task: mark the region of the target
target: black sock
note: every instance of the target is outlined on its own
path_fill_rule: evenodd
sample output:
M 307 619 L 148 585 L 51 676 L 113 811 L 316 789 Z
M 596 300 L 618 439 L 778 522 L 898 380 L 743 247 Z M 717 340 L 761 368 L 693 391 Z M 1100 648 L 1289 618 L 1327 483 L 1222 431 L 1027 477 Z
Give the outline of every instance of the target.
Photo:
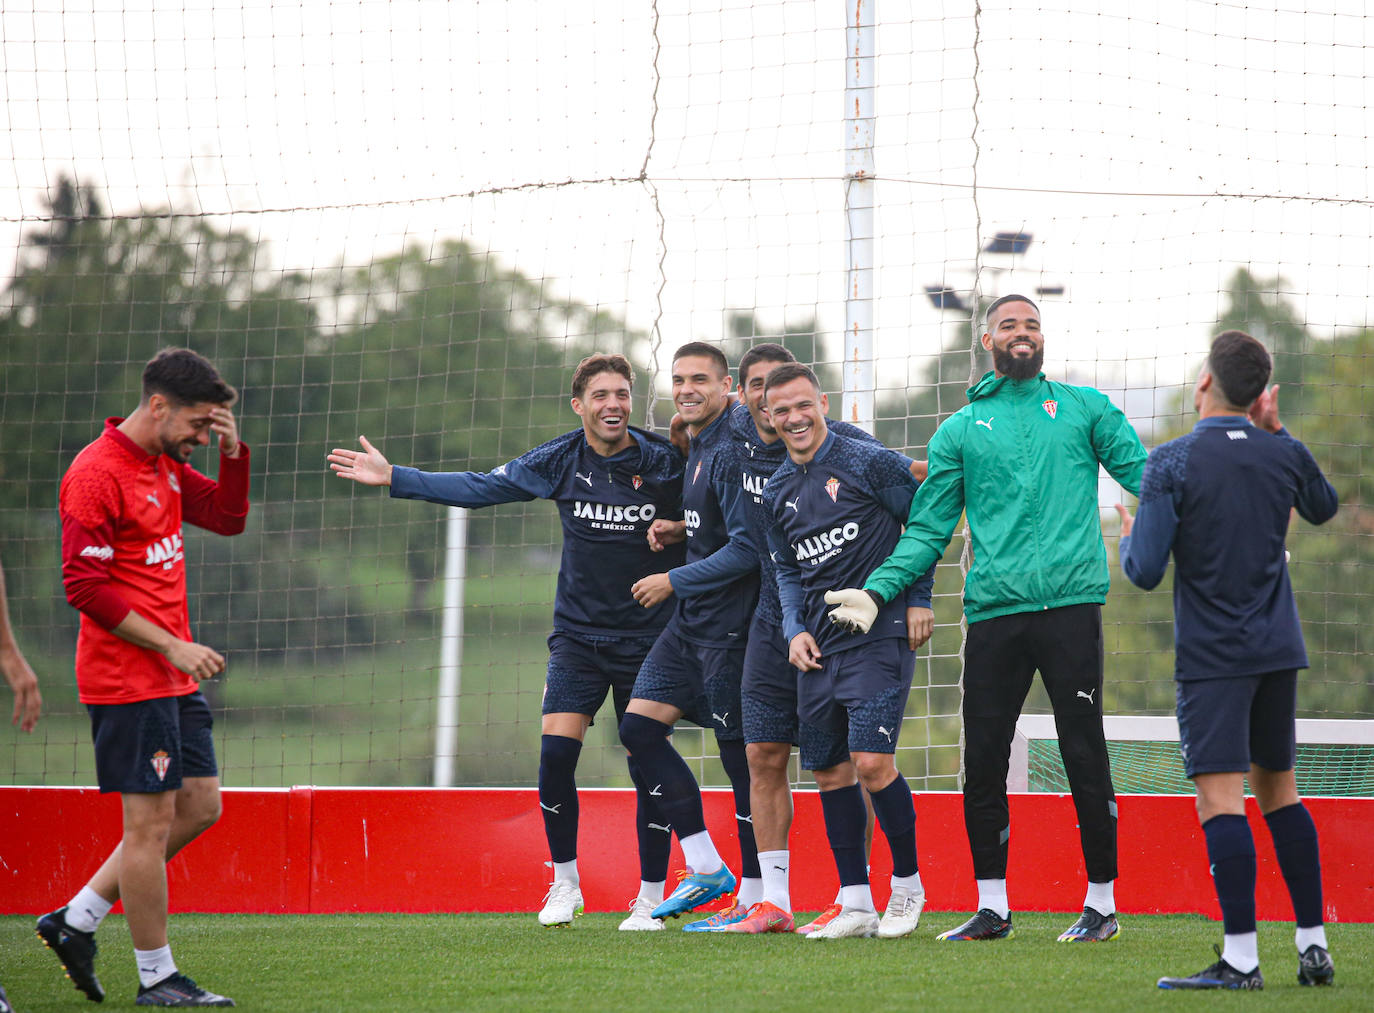
M 914 876 L 918 871 L 916 845 L 916 820 L 912 794 L 905 779 L 899 774 L 894 781 L 879 792 L 871 793 L 876 818 L 888 840 L 892 855 L 894 877 Z
M 1309 928 L 1323 924 L 1323 901 L 1319 847 L 1317 830 L 1305 805 L 1300 802 L 1271 812 L 1265 817 L 1272 837 L 1279 865 L 1291 898 L 1298 928 Z
M 642 776 L 661 813 L 680 839 L 705 830 L 700 789 L 690 769 L 669 742 L 670 726 L 638 714 L 625 715 L 620 725 L 621 740 L 638 765 Z
M 820 796 L 827 835 L 836 864 L 841 886 L 852 886 L 869 883 L 865 856 L 865 836 L 867 814 L 858 783 L 847 787 L 821 792 Z
M 579 810 L 575 779 L 575 771 L 582 745 L 578 739 L 562 736 L 545 734 L 541 736 L 541 747 L 538 786 L 539 801 L 552 861 L 558 863 L 576 860 Z
M 742 878 L 761 878 L 761 872 L 751 816 L 750 783 L 746 749 L 743 741 L 718 741 L 720 759 L 732 787 L 741 855 Z
M 1203 826 L 1212 873 L 1223 918 L 1224 932 L 1229 936 L 1256 932 L 1255 886 L 1256 882 L 1256 855 L 1253 838 L 1246 817 L 1242 815 L 1224 814 L 1210 818 Z

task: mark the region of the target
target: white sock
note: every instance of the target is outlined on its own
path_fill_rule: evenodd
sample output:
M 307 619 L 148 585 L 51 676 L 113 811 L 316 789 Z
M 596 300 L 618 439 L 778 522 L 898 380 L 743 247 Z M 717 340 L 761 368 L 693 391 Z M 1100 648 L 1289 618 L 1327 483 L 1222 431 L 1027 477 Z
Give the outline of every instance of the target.
M 566 862 L 552 862 L 555 882 L 569 882 L 576 886 L 580 886 L 580 881 L 576 859 Z
M 1007 896 L 1006 879 L 982 879 L 976 880 L 978 891 L 978 908 L 991 910 L 1004 920 L 1009 918 L 1009 908 Z
M 717 873 L 724 863 L 714 846 L 708 831 L 703 830 L 679 840 L 686 864 L 695 872 L 710 874 Z
M 900 888 L 907 889 L 917 894 L 924 894 L 923 885 L 918 871 L 910 876 L 905 877 L 891 876 L 891 885 L 894 890 Z
M 876 913 L 869 884 L 865 883 L 852 886 L 842 886 L 840 890 L 840 903 L 845 910 L 858 910 Z
M 1329 949 L 1323 924 L 1310 927 L 1297 927 L 1295 934 L 1295 944 L 1300 954 L 1306 951 L 1309 947 L 1315 945 L 1325 949 Z
M 1091 908 L 1104 916 L 1115 914 L 1114 891 L 1114 881 L 1109 881 L 1102 883 L 1096 883 L 1089 881 L 1084 904 L 1084 908 Z
M 141 987 L 150 987 L 171 976 L 177 969 L 171 955 L 170 944 L 154 950 L 134 950 Z
M 762 900 L 764 895 L 763 882 L 761 878 L 749 878 L 741 877 L 738 882 L 736 897 L 736 904 L 745 909 Z
M 1228 934 L 1224 936 L 1222 959 L 1234 969 L 1243 973 L 1248 973 L 1258 968 L 1257 932 L 1232 935 Z
M 651 882 L 641 880 L 638 897 L 652 903 L 656 906 L 663 902 L 665 890 L 665 881 Z
M 790 868 L 790 852 L 786 850 L 761 852 L 758 856 L 762 872 L 763 900 L 771 903 L 786 911 L 791 912 L 789 872 Z
M 87 885 L 83 887 L 68 904 L 64 919 L 69 927 L 82 932 L 94 932 L 108 914 L 113 905 L 113 901 L 107 901 Z

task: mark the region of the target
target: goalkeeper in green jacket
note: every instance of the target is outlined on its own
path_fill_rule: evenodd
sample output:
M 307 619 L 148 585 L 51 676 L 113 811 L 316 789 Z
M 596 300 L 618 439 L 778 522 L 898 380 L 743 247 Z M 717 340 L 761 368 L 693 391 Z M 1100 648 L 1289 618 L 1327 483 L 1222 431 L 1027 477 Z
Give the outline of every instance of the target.
M 992 353 L 994 368 L 968 391 L 970 403 L 943 423 L 929 444 L 929 475 L 916 494 L 905 531 L 891 555 L 860 588 L 829 592 L 832 621 L 865 633 L 876 612 L 942 556 L 963 513 L 967 511 L 974 559 L 963 591 L 968 628 L 964 667 L 965 819 L 979 895 L 978 911 L 964 924 L 939 936 L 946 940 L 998 939 L 1013 935 L 1006 885 L 1009 825 L 1006 779 L 1014 728 L 1035 672 L 1039 670 L 1054 709 L 1061 753 L 1077 812 L 1088 882 L 1083 915 L 1058 938 L 1066 942 L 1108 940 L 1118 935 L 1113 886 L 1117 874 L 1116 805 L 1102 725 L 1103 654 L 1101 612 L 1110 581 L 1098 507 L 1099 463 L 1130 493 L 1137 494 L 1147 451 L 1122 411 L 1098 390 L 1047 380 L 1041 370 L 1045 350 L 1038 308 L 1025 296 L 1007 295 L 991 304 L 981 344 Z

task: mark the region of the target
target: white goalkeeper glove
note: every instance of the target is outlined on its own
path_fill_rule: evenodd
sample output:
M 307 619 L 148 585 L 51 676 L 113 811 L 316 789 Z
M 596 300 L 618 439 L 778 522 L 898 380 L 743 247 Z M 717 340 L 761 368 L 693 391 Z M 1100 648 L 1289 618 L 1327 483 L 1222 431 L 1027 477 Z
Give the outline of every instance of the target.
M 825 603 L 841 606 L 828 612 L 830 621 L 851 633 L 866 634 L 877 617 L 881 602 L 872 592 L 855 588 L 827 591 L 824 596 Z

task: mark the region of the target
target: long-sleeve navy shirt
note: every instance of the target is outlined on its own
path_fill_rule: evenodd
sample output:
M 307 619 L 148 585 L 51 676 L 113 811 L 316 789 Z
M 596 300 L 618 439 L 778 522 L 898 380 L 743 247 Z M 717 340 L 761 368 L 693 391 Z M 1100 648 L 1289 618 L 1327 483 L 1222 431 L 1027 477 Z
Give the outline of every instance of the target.
M 1276 435 L 1256 427 L 1244 416 L 1214 416 L 1199 420 L 1192 432 L 1157 447 L 1149 456 L 1142 476 L 1139 508 L 1131 535 L 1120 540 L 1121 568 L 1134 584 L 1149 590 L 1161 582 L 1171 551 L 1175 562 L 1174 602 L 1177 680 L 1191 680 L 1248 675 L 1307 667 L 1308 661 L 1286 563 L 1284 543 L 1292 508 L 1311 523 L 1322 524 L 1337 513 L 1337 495 L 1306 447 L 1282 429 Z
M 538 499 L 552 500 L 558 507 L 564 535 L 554 609 L 554 630 L 605 637 L 628 638 L 654 637 L 666 625 L 674 606 L 670 600 L 648 610 L 636 603 L 629 588 L 640 578 L 681 562 L 685 555 L 683 545 L 670 546 L 661 553 L 650 552 L 646 531 L 656 517 L 681 518 L 683 459 L 675 447 L 662 437 L 631 427 L 632 446 L 609 458 L 599 456 L 588 444 L 581 428 L 554 439 L 489 472 L 432 473 L 395 465 L 392 471 L 391 496 L 471 508 Z
M 910 586 L 905 601 L 901 594 L 883 606 L 867 635 L 850 634 L 828 620 L 824 593 L 832 588 L 855 587 L 894 549 L 918 484 L 909 471 L 910 460 L 878 443 L 839 436 L 831 431 L 808 465 L 798 465 L 789 459 L 779 468 L 763 492 L 773 520 L 767 539 L 776 566 L 785 640 L 809 630 L 823 653 L 835 653 L 878 638 L 906 637 L 906 607 L 930 607 L 934 564 Z
M 683 517 L 686 523 L 687 564 L 667 571 L 678 602 L 673 625 L 682 638 L 702 646 L 744 649 L 759 590 L 759 553 L 750 531 L 747 496 L 741 480 L 741 447 L 731 436 L 729 406 L 691 441 L 683 482 Z
M 761 441 L 754 421 L 746 406 L 738 402 L 731 408 L 731 426 L 733 438 L 740 444 L 741 476 L 749 512 L 749 524 L 759 550 L 760 586 L 756 615 L 781 628 L 783 620 L 772 553 L 767 550 L 767 534 L 774 520 L 764 503 L 763 492 L 769 480 L 788 458 L 785 443 L 780 438 L 769 444 Z M 830 431 L 838 435 L 882 446 L 878 440 L 861 428 L 839 420 L 827 420 Z M 912 460 L 900 454 L 909 469 Z

